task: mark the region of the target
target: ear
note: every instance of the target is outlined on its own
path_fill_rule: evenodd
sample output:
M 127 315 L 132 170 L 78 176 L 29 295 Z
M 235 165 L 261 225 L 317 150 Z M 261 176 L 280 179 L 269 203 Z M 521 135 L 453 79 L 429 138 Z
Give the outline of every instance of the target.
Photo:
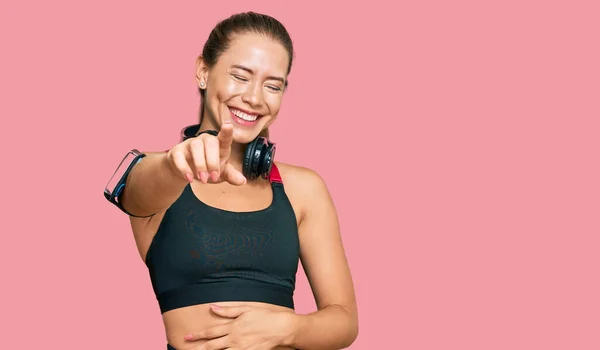
M 202 56 L 198 56 L 196 60 L 196 79 L 200 89 L 205 89 L 207 84 L 208 74 L 208 66 L 205 62 Z M 204 82 L 204 86 L 199 85 Z

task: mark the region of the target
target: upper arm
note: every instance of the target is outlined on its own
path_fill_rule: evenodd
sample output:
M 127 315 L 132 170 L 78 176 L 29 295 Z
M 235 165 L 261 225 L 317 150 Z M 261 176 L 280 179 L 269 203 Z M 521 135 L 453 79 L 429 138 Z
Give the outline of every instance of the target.
M 302 180 L 298 184 L 304 194 L 302 198 L 302 214 L 299 229 L 302 265 L 311 286 L 318 309 L 333 305 L 343 306 L 356 320 L 357 314 L 354 288 L 341 236 L 337 211 L 328 189 L 322 178 L 314 171 L 307 169 L 302 169 Z
M 145 218 L 138 218 L 130 216 L 130 222 L 136 246 L 141 258 L 145 263 L 148 250 L 164 216 L 165 212 L 164 211 L 156 214 L 151 217 Z

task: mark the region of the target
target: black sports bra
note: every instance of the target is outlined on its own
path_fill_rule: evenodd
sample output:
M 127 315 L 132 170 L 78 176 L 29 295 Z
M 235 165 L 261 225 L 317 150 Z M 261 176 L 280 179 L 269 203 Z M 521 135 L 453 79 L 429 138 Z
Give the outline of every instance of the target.
M 212 207 L 199 200 L 188 185 L 180 196 L 166 212 L 146 255 L 146 262 L 154 291 L 162 313 L 177 308 L 198 304 L 225 301 L 256 301 L 294 308 L 293 297 L 299 260 L 299 243 L 296 217 L 283 185 L 277 168 L 274 164 L 270 178 L 274 199 L 266 209 L 248 212 L 233 212 Z

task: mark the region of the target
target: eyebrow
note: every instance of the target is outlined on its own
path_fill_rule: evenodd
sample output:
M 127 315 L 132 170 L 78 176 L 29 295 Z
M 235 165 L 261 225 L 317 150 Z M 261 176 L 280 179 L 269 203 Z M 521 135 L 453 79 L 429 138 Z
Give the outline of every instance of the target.
M 236 65 L 238 64 L 234 65 L 231 67 L 243 70 L 251 74 L 254 74 L 254 71 L 251 69 L 247 67 L 240 65 Z M 276 76 L 268 76 L 267 79 L 270 80 L 275 80 L 279 81 L 284 84 L 287 85 L 287 83 L 284 78 Z

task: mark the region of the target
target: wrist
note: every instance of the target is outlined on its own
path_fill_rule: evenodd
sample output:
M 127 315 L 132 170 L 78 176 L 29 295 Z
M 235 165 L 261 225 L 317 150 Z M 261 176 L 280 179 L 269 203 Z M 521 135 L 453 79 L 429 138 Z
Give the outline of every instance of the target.
M 169 158 L 169 151 L 164 152 L 166 153 L 161 153 L 159 156 L 159 162 L 160 166 L 163 170 L 165 172 L 170 176 L 173 177 L 178 177 L 176 173 L 176 170 L 173 165 Z
M 293 348 L 296 343 L 297 336 L 300 332 L 304 325 L 306 321 L 306 316 L 293 313 L 286 313 L 287 318 L 284 324 L 286 325 L 284 335 L 280 345 Z
M 159 171 L 162 175 L 164 179 L 168 179 L 169 182 L 176 181 L 176 183 L 184 185 L 190 183 L 180 172 L 173 163 L 170 158 L 168 150 L 166 153 L 159 155 L 160 170 Z

